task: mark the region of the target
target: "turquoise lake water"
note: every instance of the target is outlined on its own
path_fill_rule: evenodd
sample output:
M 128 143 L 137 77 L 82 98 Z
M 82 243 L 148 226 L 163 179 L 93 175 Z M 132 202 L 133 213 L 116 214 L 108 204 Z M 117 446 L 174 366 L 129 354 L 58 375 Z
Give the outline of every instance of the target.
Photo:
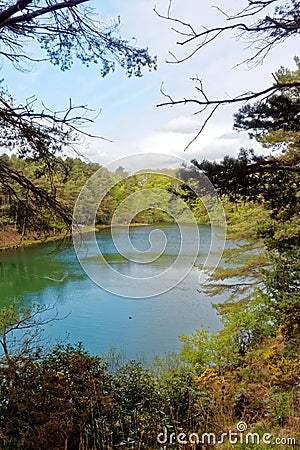
M 177 270 L 170 270 L 168 276 L 173 288 L 159 295 L 148 298 L 126 298 L 106 291 L 93 282 L 84 271 L 78 261 L 73 246 L 58 248 L 58 243 L 41 244 L 0 254 L 0 278 L 1 292 L 0 305 L 6 305 L 14 301 L 26 305 L 37 303 L 44 305 L 55 305 L 58 314 L 62 319 L 45 326 L 45 335 L 54 341 L 59 338 L 72 343 L 80 341 L 92 353 L 100 354 L 112 348 L 125 353 L 129 358 L 141 357 L 149 361 L 155 356 L 179 349 L 180 345 L 178 335 L 191 333 L 202 325 L 216 331 L 220 326 L 220 321 L 212 305 L 212 300 L 200 290 L 198 264 L 202 263 L 210 246 L 211 232 L 210 227 L 200 226 L 200 250 L 194 265 L 185 279 L 180 282 Z M 158 227 L 166 236 L 165 252 L 151 264 L 138 264 L 118 255 L 109 230 L 105 229 L 97 234 L 97 242 L 109 265 L 126 276 L 139 278 L 155 276 L 173 264 L 180 249 L 180 234 L 176 225 L 162 225 Z M 130 238 L 133 245 L 141 252 L 149 248 L 149 235 L 157 226 L 145 226 L 130 228 Z M 107 286 L 113 289 L 115 280 L 105 266 L 91 257 L 92 270 L 97 263 L 97 270 Z M 146 297 L 149 285 L 138 282 L 137 286 L 131 281 L 133 297 Z M 195 251 L 194 237 L 185 243 L 183 264 L 190 264 L 189 254 Z M 125 230 L 120 228 L 115 231 L 118 240 L 122 241 Z M 218 302 L 224 300 L 220 297 L 213 301 Z M 156 287 L 159 291 L 159 285 L 155 278 Z M 155 244 L 152 249 L 155 254 Z

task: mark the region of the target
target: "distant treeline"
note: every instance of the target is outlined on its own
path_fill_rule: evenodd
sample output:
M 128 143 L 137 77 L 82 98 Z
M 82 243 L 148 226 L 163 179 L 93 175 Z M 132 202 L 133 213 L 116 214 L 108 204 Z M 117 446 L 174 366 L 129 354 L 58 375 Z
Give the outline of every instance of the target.
M 178 221 L 186 222 L 190 220 L 191 210 L 198 223 L 208 223 L 207 213 L 202 201 L 188 185 L 193 186 L 195 190 L 199 189 L 199 172 L 191 168 L 182 168 L 175 170 L 166 169 L 130 174 L 121 167 L 112 172 L 95 163 L 86 162 L 79 158 L 53 158 L 46 163 L 35 159 L 4 155 L 0 155 L 0 160 L 13 171 L 27 178 L 38 188 L 60 204 L 67 214 L 72 214 L 77 198 L 88 179 L 101 168 L 95 183 L 101 186 L 102 190 L 107 188 L 107 193 L 102 200 L 97 212 L 95 225 L 105 225 L 110 223 L 116 209 L 120 206 L 117 220 L 119 224 L 128 221 L 129 207 L 131 212 L 136 210 L 137 214 L 132 218 L 132 222 L 149 224 L 153 223 Z M 42 206 L 38 207 L 27 186 L 22 187 L 19 182 L 10 187 L 0 184 L 0 222 L 3 240 L 4 230 L 15 233 L 14 238 L 28 239 L 29 238 L 38 239 L 40 235 L 62 233 L 66 228 L 66 224 L 52 210 Z M 93 198 L 87 198 L 86 206 L 82 212 L 82 223 L 87 222 L 86 212 L 89 202 L 94 202 Z M 141 197 L 131 195 L 143 190 L 148 190 L 143 196 L 145 209 L 141 210 Z M 122 202 L 129 197 L 131 201 L 122 207 Z

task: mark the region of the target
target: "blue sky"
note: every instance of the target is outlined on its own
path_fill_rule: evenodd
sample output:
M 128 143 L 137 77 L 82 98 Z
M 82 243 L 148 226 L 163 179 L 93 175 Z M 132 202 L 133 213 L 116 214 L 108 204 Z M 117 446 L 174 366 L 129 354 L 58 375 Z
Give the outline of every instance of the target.
M 103 79 L 100 75 L 98 66 L 87 68 L 77 63 L 68 72 L 62 72 L 46 63 L 33 65 L 29 73 L 22 73 L 11 69 L 7 63 L 2 66 L 1 75 L 18 102 L 34 94 L 52 109 L 65 108 L 70 97 L 76 104 L 88 104 L 90 108 L 101 112 L 95 122 L 87 131 L 111 139 L 111 143 L 97 139 L 84 141 L 81 152 L 93 161 L 106 164 L 117 158 L 136 153 L 144 154 L 149 152 L 170 154 L 190 160 L 195 157 L 199 159 L 211 159 L 220 158 L 227 154 L 236 154 L 241 146 L 258 147 L 254 142 L 249 140 L 246 134 L 234 132 L 232 128 L 232 114 L 237 109 L 232 107 L 221 109 L 210 122 L 200 138 L 185 152 L 183 150 L 202 124 L 203 119 L 200 115 L 193 116 L 191 108 L 182 106 L 157 108 L 156 105 L 164 100 L 160 92 L 160 86 L 163 81 L 165 91 L 175 98 L 192 97 L 196 94 L 190 77 L 199 75 L 211 97 L 235 96 L 249 90 L 256 90 L 272 83 L 271 73 L 276 71 L 281 64 L 293 68 L 293 58 L 297 53 L 296 40 L 291 40 L 274 49 L 266 59 L 263 64 L 251 70 L 245 65 L 232 68 L 250 54 L 245 42 L 239 41 L 229 35 L 212 43 L 183 64 L 166 64 L 170 51 L 180 56 L 186 54 L 186 50 L 175 44 L 179 37 L 171 29 L 172 24 L 157 17 L 153 10 L 154 5 L 163 14 L 167 9 L 169 0 L 112 0 L 108 2 L 93 0 L 93 5 L 99 9 L 103 20 L 120 16 L 122 37 L 130 39 L 134 36 L 137 46 L 147 46 L 151 54 L 158 56 L 158 71 L 149 73 L 145 72 L 143 77 L 128 79 L 123 71 L 118 69 L 112 74 Z M 246 5 L 246 1 L 238 0 L 184 0 L 173 0 L 173 14 L 190 23 L 197 29 L 202 25 L 207 26 L 220 24 L 224 21 L 221 15 L 213 6 L 217 5 L 231 14 Z

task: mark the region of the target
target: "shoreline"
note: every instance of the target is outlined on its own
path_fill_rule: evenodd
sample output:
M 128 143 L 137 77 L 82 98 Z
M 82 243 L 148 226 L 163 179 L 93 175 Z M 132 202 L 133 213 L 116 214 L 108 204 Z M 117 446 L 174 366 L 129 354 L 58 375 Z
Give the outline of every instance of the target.
M 0 253 L 7 251 L 11 251 L 35 245 L 44 244 L 48 243 L 72 238 L 72 232 L 67 232 L 40 238 L 36 238 L 32 237 L 27 239 L 15 241 L 8 242 L 0 245 Z M 151 226 L 167 224 L 171 224 L 171 222 L 160 222 L 156 223 L 140 223 L 120 224 L 107 224 L 99 225 L 95 227 L 87 227 L 80 229 L 80 226 L 78 233 L 83 233 L 96 232 L 96 233 L 109 228 L 115 228 L 136 227 Z M 202 224 L 198 223 L 198 225 L 205 225 L 207 224 Z
M 44 244 L 49 242 L 53 242 L 61 240 L 68 239 L 72 238 L 72 232 L 65 232 L 67 233 L 62 233 L 55 235 L 48 236 L 40 238 L 30 238 L 22 240 L 14 241 L 0 244 L 0 253 L 3 252 L 23 248 L 34 245 Z M 110 224 L 105 225 L 99 225 L 95 227 L 89 227 L 83 228 L 77 233 L 88 233 L 93 231 L 96 232 L 109 228 L 114 227 L 114 228 L 121 227 L 126 227 L 129 225 L 123 224 L 114 225 Z M 131 223 L 128 227 L 137 227 L 150 225 L 146 223 Z

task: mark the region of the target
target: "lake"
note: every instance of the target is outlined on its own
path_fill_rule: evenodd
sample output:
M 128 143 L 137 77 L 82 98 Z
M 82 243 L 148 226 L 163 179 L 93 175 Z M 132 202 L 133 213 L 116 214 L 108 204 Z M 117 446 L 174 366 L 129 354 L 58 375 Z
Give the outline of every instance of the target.
M 122 296 L 122 291 L 105 263 L 88 251 L 85 256 L 90 272 L 97 270 L 106 290 L 100 287 L 89 278 L 78 261 L 73 246 L 58 248 L 58 242 L 41 244 L 0 253 L 1 306 L 17 301 L 24 305 L 35 303 L 46 305 L 54 304 L 61 319 L 46 326 L 45 335 L 53 340 L 60 339 L 73 343 L 80 341 L 91 353 L 100 354 L 114 348 L 130 358 L 140 357 L 150 362 L 153 356 L 180 349 L 179 334 L 191 334 L 194 330 L 203 326 L 208 327 L 213 331 L 220 327 L 220 321 L 212 305 L 212 300 L 201 291 L 198 265 L 205 261 L 211 240 L 211 229 L 207 226 L 199 226 L 200 249 L 196 256 L 195 264 L 191 264 L 190 255 L 195 253 L 195 241 L 186 224 L 185 229 L 187 238 L 185 242 L 183 259 L 180 268 L 168 270 L 168 282 L 172 284 L 170 289 L 166 289 L 164 283 L 156 275 L 165 271 L 173 264 L 180 249 L 180 233 L 176 224 L 155 226 L 130 227 L 130 241 L 141 253 L 151 247 L 151 253 L 146 254 L 152 262 L 131 261 L 117 252 L 109 228 L 97 233 L 97 241 L 108 265 L 120 273 L 130 278 L 132 296 L 126 291 L 127 298 Z M 165 235 L 166 240 L 163 255 L 156 258 L 155 243 L 159 236 L 154 239 L 152 248 L 149 242 L 149 235 L 157 229 Z M 125 241 L 125 229 L 120 227 L 114 230 L 115 239 L 120 242 Z M 187 276 L 181 280 L 181 270 L 185 263 L 190 266 Z M 154 281 L 151 285 L 143 280 L 152 276 Z M 85 244 L 89 242 L 89 237 L 85 237 Z M 224 300 L 221 296 L 215 302 Z

